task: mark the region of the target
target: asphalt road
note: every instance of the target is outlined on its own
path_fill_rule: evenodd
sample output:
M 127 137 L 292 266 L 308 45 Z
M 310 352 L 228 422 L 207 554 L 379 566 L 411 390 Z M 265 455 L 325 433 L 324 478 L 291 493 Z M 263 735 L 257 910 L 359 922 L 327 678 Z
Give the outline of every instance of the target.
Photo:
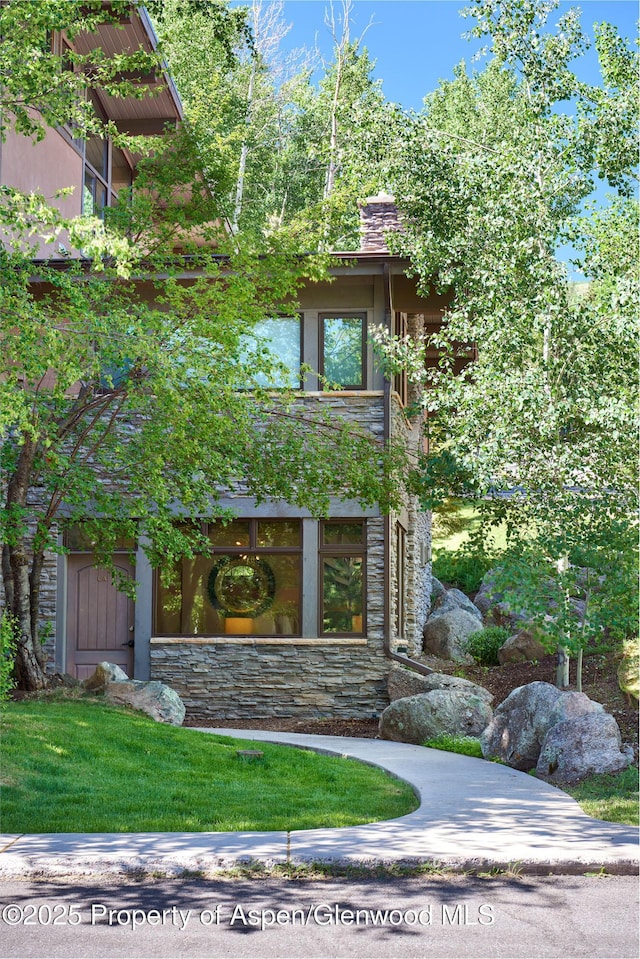
M 269 959 L 289 957 L 351 959 L 454 957 L 458 959 L 561 957 L 621 959 L 638 956 L 638 880 L 634 877 L 477 878 L 449 876 L 432 878 L 308 881 L 259 880 L 167 881 L 121 884 L 78 882 L 5 882 L 0 885 L 0 953 L 2 957 L 68 957 L 109 957 L 193 959 L 200 957 L 239 957 Z

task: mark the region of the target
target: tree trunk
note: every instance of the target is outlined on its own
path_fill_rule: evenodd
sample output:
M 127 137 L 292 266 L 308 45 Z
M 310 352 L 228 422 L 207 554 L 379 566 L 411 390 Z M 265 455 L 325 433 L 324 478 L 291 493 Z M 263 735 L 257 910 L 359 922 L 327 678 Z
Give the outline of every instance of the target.
M 20 689 L 35 691 L 45 688 L 48 682 L 41 660 L 42 652 L 37 647 L 37 640 L 32 631 L 31 596 L 27 554 L 23 542 L 10 549 L 14 600 L 11 611 L 15 617 L 17 626 L 16 675 L 17 684 Z
M 8 518 L 6 542 L 3 547 L 2 567 L 6 605 L 15 618 L 17 644 L 15 670 L 18 688 L 35 691 L 45 688 L 48 683 L 44 668 L 44 657 L 33 628 L 32 584 L 36 586 L 35 595 L 39 597 L 39 585 L 41 566 L 34 561 L 33 578 L 29 575 L 29 551 L 27 547 L 28 532 L 26 528 L 27 496 L 38 446 L 31 436 L 25 436 L 15 468 L 7 487 L 6 505 Z
M 557 653 L 556 686 L 561 689 L 566 689 L 569 685 L 569 667 L 570 659 L 568 650 L 562 646 L 558 646 Z
M 232 230 L 235 236 L 238 231 L 239 220 L 242 212 L 246 169 L 249 148 L 246 137 L 242 143 L 236 187 L 236 191 L 232 224 Z M 251 123 L 253 104 L 254 90 L 256 71 L 256 62 L 254 58 L 251 70 L 247 95 L 247 105 L 245 125 L 248 130 Z
M 578 692 L 582 692 L 582 676 L 583 654 L 583 650 L 581 647 L 578 652 L 577 659 L 577 666 L 576 687 Z

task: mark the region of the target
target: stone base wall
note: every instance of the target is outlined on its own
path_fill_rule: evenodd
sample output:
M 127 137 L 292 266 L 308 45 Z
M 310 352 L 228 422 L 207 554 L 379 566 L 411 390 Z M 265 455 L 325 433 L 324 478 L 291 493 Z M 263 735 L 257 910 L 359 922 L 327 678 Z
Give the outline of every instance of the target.
M 379 644 L 326 645 L 320 640 L 309 644 L 285 645 L 251 642 L 240 644 L 210 641 L 169 643 L 156 639 L 151 644 L 151 679 L 162 681 L 175 689 L 184 702 L 190 719 L 252 719 L 280 717 L 319 718 L 376 718 L 389 703 L 386 685 L 390 664 Z

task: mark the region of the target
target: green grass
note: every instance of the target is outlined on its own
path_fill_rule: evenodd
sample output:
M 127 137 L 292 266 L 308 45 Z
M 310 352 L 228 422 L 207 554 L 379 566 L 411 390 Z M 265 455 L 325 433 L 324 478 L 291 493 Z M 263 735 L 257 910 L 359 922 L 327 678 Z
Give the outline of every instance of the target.
M 2 716 L 2 775 L 1 830 L 8 833 L 91 832 L 265 831 L 348 826 L 398 817 L 418 807 L 412 788 L 377 769 L 357 762 L 264 743 L 257 744 L 156 723 L 146 716 L 91 700 L 27 700 L 8 704 Z M 265 758 L 248 761 L 237 756 L 237 749 L 258 748 Z
M 464 500 L 456 501 L 451 500 L 440 518 L 437 508 L 433 513 L 433 521 L 434 525 L 432 543 L 432 552 L 435 559 L 443 552 L 455 552 L 468 542 L 472 532 L 478 529 L 480 525 L 480 513 L 475 502 Z M 492 529 L 491 540 L 491 549 L 501 550 L 506 547 L 506 525 L 502 524 Z
M 483 758 L 479 739 L 468 736 L 456 736 L 448 734 L 442 734 L 439 736 L 431 739 L 422 744 L 426 747 L 452 752 L 477 758 Z
M 638 769 L 632 766 L 617 774 L 604 774 L 590 777 L 575 785 L 561 787 L 574 798 L 589 816 L 606 821 L 639 826 L 639 788 Z

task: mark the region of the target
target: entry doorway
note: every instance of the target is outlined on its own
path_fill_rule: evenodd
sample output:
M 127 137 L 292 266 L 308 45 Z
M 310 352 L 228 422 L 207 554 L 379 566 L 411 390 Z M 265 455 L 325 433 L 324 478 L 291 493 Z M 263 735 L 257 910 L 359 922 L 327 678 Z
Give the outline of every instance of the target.
M 106 661 L 116 664 L 126 672 L 129 677 L 133 677 L 134 649 L 134 601 L 114 586 L 111 572 L 94 565 L 92 555 L 87 553 L 69 555 L 67 559 L 67 644 L 66 671 L 81 681 L 91 676 L 99 662 Z M 130 579 L 134 578 L 133 565 L 124 554 L 114 556 L 114 565 L 119 574 Z

